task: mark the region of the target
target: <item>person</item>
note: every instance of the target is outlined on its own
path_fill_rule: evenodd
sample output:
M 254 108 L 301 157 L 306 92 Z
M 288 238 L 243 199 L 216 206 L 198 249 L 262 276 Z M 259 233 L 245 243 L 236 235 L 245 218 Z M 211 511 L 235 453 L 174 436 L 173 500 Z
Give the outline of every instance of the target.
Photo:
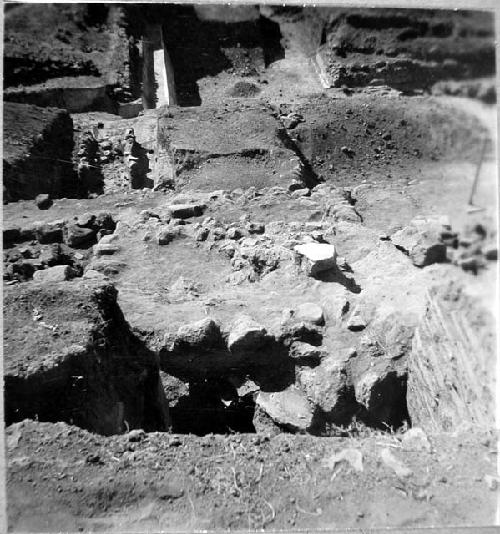
M 129 181 L 132 189 L 139 189 L 144 187 L 145 178 L 147 173 L 149 170 L 149 161 L 147 157 L 146 152 L 136 140 L 135 133 L 132 128 L 127 130 L 124 143 L 124 158 L 129 170 Z

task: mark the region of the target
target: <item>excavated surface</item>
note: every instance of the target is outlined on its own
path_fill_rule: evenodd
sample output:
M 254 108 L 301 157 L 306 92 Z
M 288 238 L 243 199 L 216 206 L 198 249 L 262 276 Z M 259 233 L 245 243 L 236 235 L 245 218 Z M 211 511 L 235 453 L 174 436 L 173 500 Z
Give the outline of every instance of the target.
M 103 193 L 80 198 L 21 200 L 4 196 L 4 357 L 9 530 L 20 531 L 259 529 L 271 530 L 488 525 L 494 522 L 499 481 L 494 427 L 497 253 L 496 109 L 477 100 L 442 95 L 459 94 L 492 103 L 493 92 L 448 85 L 454 61 L 463 61 L 471 88 L 493 73 L 487 60 L 480 73 L 471 59 L 480 52 L 488 59 L 494 51 L 489 14 L 263 7 L 228 10 L 174 6 L 168 8 L 52 6 L 45 12 L 19 5 L 6 11 L 6 85 L 13 87 L 30 79 L 43 107 L 53 98 L 43 91 L 59 87 L 61 77 L 73 77 L 65 91 L 94 76 L 114 91 L 111 108 L 93 101 L 79 114 L 20 104 L 6 104 L 9 120 L 4 122 L 4 167 L 47 151 L 48 126 L 61 116 L 74 127 L 59 144 L 76 170 L 82 140 L 89 129 L 96 136 Z M 115 107 L 138 96 L 137 44 L 149 25 L 162 23 L 171 30 L 168 39 L 182 107 L 160 108 L 124 120 Z M 149 166 L 144 189 L 130 190 L 124 138 L 131 127 Z M 411 64 L 371 86 L 366 76 L 374 62 Z M 342 82 L 326 90 L 322 58 L 347 69 Z M 473 200 L 480 210 L 470 212 L 468 202 L 479 160 L 482 164 Z M 428 96 L 425 73 L 445 81 Z M 48 59 L 48 45 L 55 36 L 59 44 Z M 200 30 L 192 43 L 185 28 Z M 71 107 L 67 91 L 58 104 Z

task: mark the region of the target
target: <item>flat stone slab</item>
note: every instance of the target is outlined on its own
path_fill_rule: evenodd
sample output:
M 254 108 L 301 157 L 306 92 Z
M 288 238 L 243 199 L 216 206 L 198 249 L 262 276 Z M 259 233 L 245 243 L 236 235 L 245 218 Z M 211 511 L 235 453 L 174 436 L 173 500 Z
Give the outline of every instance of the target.
M 334 245 L 321 243 L 305 243 L 307 244 L 296 245 L 294 249 L 303 259 L 302 264 L 309 276 L 314 276 L 321 272 L 336 268 L 336 261 L 337 253 Z

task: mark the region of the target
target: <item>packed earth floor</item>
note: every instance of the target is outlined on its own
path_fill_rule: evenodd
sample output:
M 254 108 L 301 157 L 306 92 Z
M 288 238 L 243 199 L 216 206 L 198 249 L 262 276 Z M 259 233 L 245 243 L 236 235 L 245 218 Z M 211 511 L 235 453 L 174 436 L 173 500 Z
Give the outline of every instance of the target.
M 499 484 L 495 419 L 498 225 L 494 34 L 492 13 L 428 10 L 119 4 L 18 4 L 5 6 L 3 180 L 3 354 L 8 531 L 108 531 L 281 530 L 396 527 L 486 527 L 498 521 Z

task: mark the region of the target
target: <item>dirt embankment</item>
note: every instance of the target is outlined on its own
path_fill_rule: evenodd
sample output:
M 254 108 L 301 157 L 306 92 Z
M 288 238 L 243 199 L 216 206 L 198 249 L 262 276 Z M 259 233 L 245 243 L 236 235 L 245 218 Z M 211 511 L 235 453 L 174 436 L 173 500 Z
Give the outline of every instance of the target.
M 358 9 L 345 10 L 336 9 L 323 12 L 324 22 L 321 43 L 317 56 L 317 61 L 326 84 L 335 87 L 346 85 L 352 87 L 372 85 L 386 85 L 403 90 L 427 89 L 441 79 L 459 79 L 493 75 L 495 71 L 495 53 L 493 43 L 494 28 L 492 16 L 486 12 L 423 10 L 374 9 L 369 11 Z
M 4 191 L 4 201 L 15 201 L 21 199 L 33 198 L 40 193 L 48 193 L 54 196 L 64 196 L 76 180 L 76 174 L 73 169 L 72 153 L 73 149 L 73 122 L 68 113 L 62 109 L 42 108 L 24 104 L 4 103 L 3 169 Z
M 106 435 L 119 433 L 129 428 L 142 428 L 150 430 L 166 430 L 169 425 L 168 408 L 160 385 L 158 362 L 154 355 L 148 352 L 130 331 L 116 303 L 116 288 L 109 286 L 74 280 L 61 286 L 56 284 L 40 285 L 35 283 L 22 289 L 11 287 L 4 294 L 4 323 L 6 415 L 7 425 L 30 417 L 52 422 L 63 421 Z

